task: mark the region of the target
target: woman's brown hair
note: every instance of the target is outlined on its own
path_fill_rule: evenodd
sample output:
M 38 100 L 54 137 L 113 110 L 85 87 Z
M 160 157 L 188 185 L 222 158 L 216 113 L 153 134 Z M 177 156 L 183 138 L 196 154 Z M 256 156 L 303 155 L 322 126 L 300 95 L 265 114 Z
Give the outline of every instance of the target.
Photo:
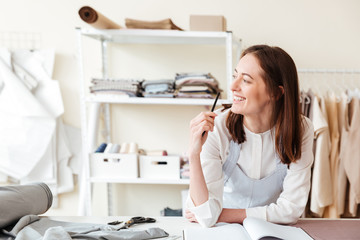
M 271 120 L 271 126 L 275 126 L 275 141 L 276 151 L 282 162 L 288 165 L 301 157 L 301 145 L 303 130 L 300 111 L 298 77 L 296 67 L 292 58 L 282 49 L 278 47 L 273 47 L 265 45 L 257 45 L 247 48 L 242 54 L 241 58 L 247 54 L 251 54 L 256 57 L 262 69 L 262 78 L 264 79 L 267 90 L 273 101 L 273 108 Z M 246 138 L 243 126 L 243 115 L 234 113 L 230 111 L 227 117 L 226 125 L 233 140 L 239 143 L 246 141 Z M 282 94 L 280 90 L 280 86 L 284 90 Z

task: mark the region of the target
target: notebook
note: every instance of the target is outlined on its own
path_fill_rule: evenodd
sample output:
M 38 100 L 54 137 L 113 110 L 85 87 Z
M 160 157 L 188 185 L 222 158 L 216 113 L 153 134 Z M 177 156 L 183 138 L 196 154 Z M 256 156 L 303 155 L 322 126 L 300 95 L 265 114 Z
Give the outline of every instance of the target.
M 197 240 L 201 239 L 212 240 L 218 239 L 225 240 L 261 240 L 272 239 L 295 240 L 309 240 L 313 239 L 303 230 L 299 227 L 287 226 L 271 223 L 261 219 L 248 217 L 244 220 L 243 225 L 234 223 L 230 224 L 226 223 L 217 223 L 214 227 L 208 228 L 188 228 L 183 231 L 184 240 Z

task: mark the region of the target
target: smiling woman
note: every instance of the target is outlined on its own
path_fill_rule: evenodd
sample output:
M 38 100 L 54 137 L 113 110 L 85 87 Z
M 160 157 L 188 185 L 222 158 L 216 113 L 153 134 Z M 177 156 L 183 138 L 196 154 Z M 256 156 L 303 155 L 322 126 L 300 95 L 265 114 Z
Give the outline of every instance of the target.
M 245 50 L 234 72 L 234 80 L 231 86 L 233 94 L 232 108 L 214 112 L 205 112 L 200 114 L 191 121 L 191 135 L 189 152 L 190 168 L 190 191 L 187 203 L 188 210 L 186 217 L 191 221 L 196 221 L 205 226 L 211 226 L 217 222 L 233 222 L 242 223 L 246 217 L 255 217 L 278 223 L 295 223 L 305 208 L 310 188 L 311 167 L 313 160 L 312 148 L 313 142 L 313 127 L 311 121 L 300 114 L 298 80 L 296 67 L 291 57 L 282 48 L 263 45 L 256 45 Z M 205 135 L 201 136 L 202 131 L 206 131 Z

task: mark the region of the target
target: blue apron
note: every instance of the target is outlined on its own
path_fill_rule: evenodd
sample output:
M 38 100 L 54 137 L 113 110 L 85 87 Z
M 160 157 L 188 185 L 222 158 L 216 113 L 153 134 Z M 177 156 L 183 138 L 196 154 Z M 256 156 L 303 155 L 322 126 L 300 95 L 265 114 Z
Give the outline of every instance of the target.
M 227 159 L 223 165 L 224 181 L 223 208 L 230 208 L 243 209 L 268 205 L 271 203 L 275 203 L 283 189 L 283 182 L 287 172 L 287 165 L 282 163 L 278 157 L 275 158 L 276 164 L 276 168 L 274 172 L 267 176 L 261 179 L 253 179 L 247 176 L 241 169 L 237 162 L 240 155 L 241 144 L 230 141 L 229 154 Z

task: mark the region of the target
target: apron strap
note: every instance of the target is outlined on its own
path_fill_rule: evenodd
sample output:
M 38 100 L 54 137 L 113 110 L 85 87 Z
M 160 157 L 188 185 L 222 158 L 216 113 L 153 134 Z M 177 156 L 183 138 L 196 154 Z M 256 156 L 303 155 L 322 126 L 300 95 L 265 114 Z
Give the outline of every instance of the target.
M 241 145 L 236 143 L 232 140 L 231 139 L 229 149 L 229 153 L 227 159 L 223 165 L 222 168 L 224 175 L 224 184 L 229 179 L 235 168 L 240 155 L 240 153 Z

